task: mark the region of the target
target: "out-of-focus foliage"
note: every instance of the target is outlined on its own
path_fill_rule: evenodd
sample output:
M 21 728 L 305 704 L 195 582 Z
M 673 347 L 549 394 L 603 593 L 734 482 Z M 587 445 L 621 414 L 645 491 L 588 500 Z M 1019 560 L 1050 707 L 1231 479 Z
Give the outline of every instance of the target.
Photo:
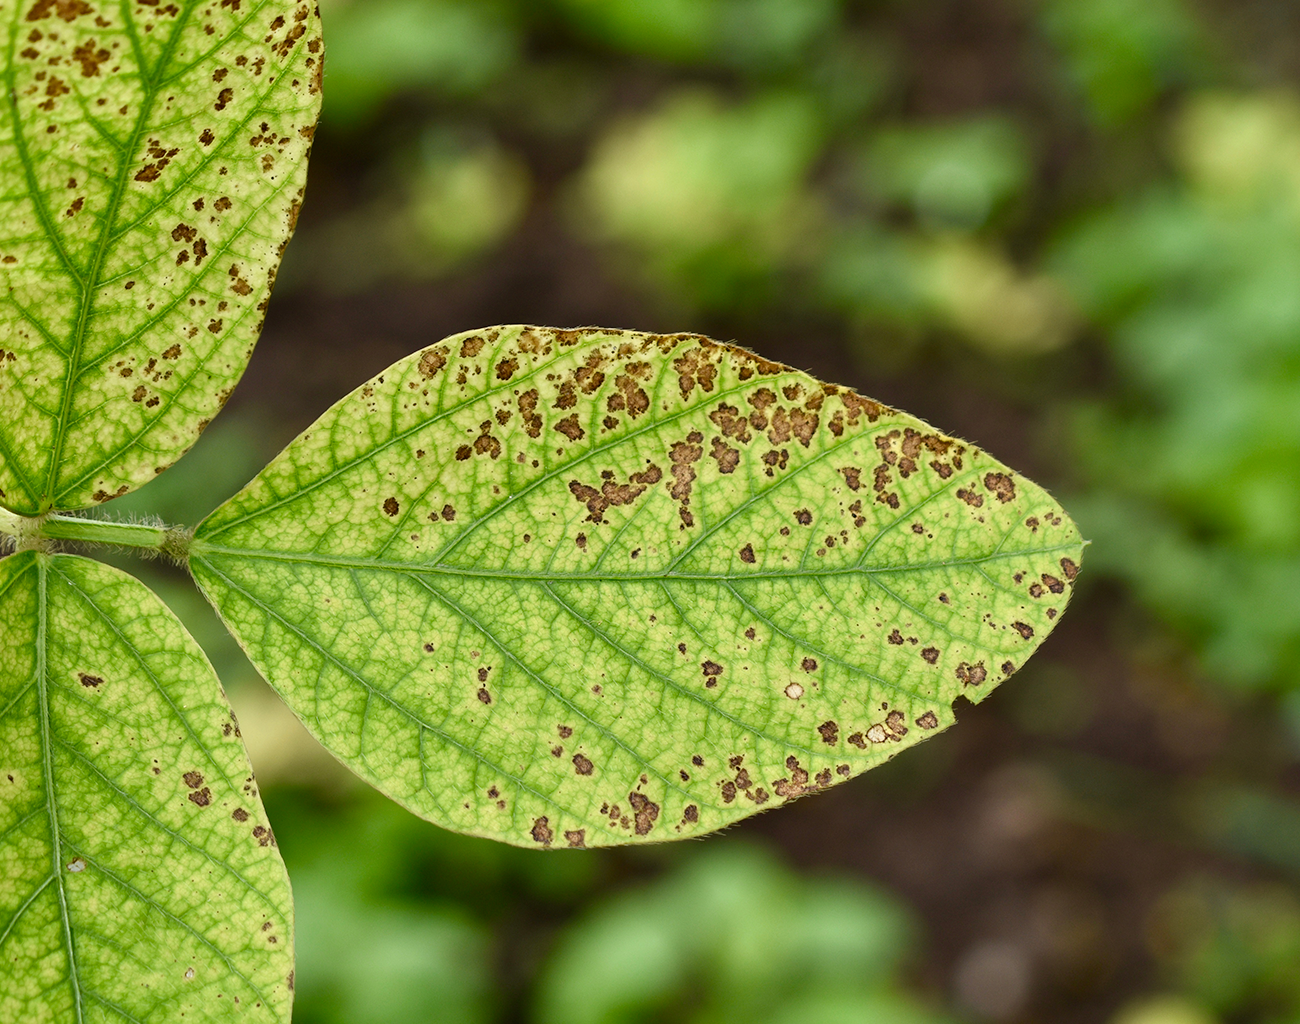
M 1276 885 L 1238 886 L 1218 881 L 1198 880 L 1171 892 L 1158 910 L 1152 928 L 1155 950 L 1172 982 L 1206 1012 L 1221 1020 L 1247 1020 L 1261 1024 L 1289 1024 L 1300 1018 L 1300 974 L 1295 969 L 1300 960 L 1300 900 L 1293 889 Z
M 602 905 L 562 937 L 540 984 L 538 1019 L 541 1024 L 591 1024 L 659 1020 L 695 1024 L 783 1024 L 810 1020 L 831 1024 L 938 1024 L 943 1019 L 900 993 L 896 980 L 900 960 L 911 943 L 912 924 L 896 902 L 856 882 L 801 879 L 760 849 L 719 842 L 658 883 Z
M 1128 201 L 1090 216 L 1063 238 L 1056 263 L 1093 322 L 1108 331 L 1127 400 L 1092 403 L 1080 418 L 1078 451 L 1095 487 L 1090 518 L 1099 562 L 1127 579 L 1139 595 L 1202 638 L 1209 671 L 1229 684 L 1295 686 L 1300 680 L 1300 322 L 1300 103 L 1292 93 L 1241 94 L 1207 93 L 1189 97 L 1170 127 L 1170 149 L 1178 174 Z

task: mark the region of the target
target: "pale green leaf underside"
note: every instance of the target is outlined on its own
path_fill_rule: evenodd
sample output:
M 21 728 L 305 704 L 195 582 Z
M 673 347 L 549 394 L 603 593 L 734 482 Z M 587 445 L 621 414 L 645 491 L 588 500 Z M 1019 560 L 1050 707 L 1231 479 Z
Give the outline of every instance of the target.
M 0 976 L 0 1021 L 31 1022 L 226 1020 L 288 1021 L 292 997 L 291 901 L 287 876 L 271 836 L 234 719 L 210 664 L 174 616 L 139 581 L 89 559 L 25 552 L 0 561 Z
M 86 506 L 142 485 L 186 451 L 240 378 L 256 339 L 280 254 L 297 216 L 318 107 L 321 46 L 314 4 L 289 0 L 165 0 L 147 5 L 127 0 L 0 0 L 0 62 L 5 90 L 0 117 L 0 504 L 24 514 Z
M 959 693 L 976 701 L 1023 663 L 1063 611 L 1082 551 L 1077 530 L 1047 493 L 975 449 L 939 435 L 920 421 L 741 350 L 696 337 L 509 327 L 456 336 L 398 363 L 339 403 L 199 528 L 190 563 L 197 580 L 265 675 L 324 744 L 362 776 L 413 810 L 447 827 L 525 845 L 591 845 L 692 836 L 865 770 L 954 720 L 950 704 Z

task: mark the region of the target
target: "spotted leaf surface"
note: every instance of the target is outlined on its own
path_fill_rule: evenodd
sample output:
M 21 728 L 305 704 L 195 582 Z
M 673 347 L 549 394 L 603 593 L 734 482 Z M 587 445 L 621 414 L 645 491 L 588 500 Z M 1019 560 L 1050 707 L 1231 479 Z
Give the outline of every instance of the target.
M 293 963 L 289 882 L 266 820 L 232 714 L 207 659 L 171 613 L 139 581 L 85 558 L 24 553 L 0 560 L 0 957 L 0 1020 L 9 1021 L 288 1021 L 290 1013 Z
M 86 506 L 121 494 L 148 481 L 187 450 L 241 376 L 256 339 L 281 252 L 297 218 L 318 107 L 322 50 L 314 4 L 285 0 L 0 0 L 1 60 L 5 90 L 0 127 L 0 504 L 24 514 Z
M 698 337 L 507 327 L 455 336 L 401 361 L 337 404 L 199 529 L 190 560 L 195 577 L 267 677 L 322 742 L 360 774 L 409 808 L 450 828 L 525 845 L 585 846 L 689 837 L 853 776 L 951 723 L 957 695 L 977 701 L 1024 663 L 1064 611 L 1083 547 L 1074 526 L 1047 493 L 979 451 L 895 410 L 743 351 Z

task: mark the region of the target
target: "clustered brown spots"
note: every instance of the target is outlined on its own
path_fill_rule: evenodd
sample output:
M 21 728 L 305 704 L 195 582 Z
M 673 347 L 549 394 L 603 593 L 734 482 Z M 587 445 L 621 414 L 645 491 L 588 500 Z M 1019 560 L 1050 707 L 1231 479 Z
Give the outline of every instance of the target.
M 687 399 L 697 384 L 703 392 L 712 392 L 717 375 L 717 366 L 709 357 L 705 348 L 701 347 L 688 350 L 675 360 L 673 364 L 679 375 L 679 385 L 683 401 Z
M 643 836 L 649 834 L 659 816 L 660 810 L 659 805 L 652 802 L 644 795 L 636 791 L 629 793 L 629 801 L 634 812 L 635 830 L 636 835 Z
M 956 669 L 954 673 L 964 686 L 977 686 L 983 683 L 987 677 L 987 673 L 983 660 L 973 665 L 963 661 Z
M 437 346 L 425 350 L 421 355 L 418 365 L 418 371 L 425 380 L 432 379 L 446 364 L 447 352 L 445 346 Z
M 630 418 L 635 419 L 649 410 L 649 398 L 647 393 L 637 382 L 651 376 L 651 366 L 645 362 L 633 362 L 626 367 L 627 372 L 616 377 L 615 382 L 616 392 L 610 395 L 607 401 L 607 409 L 611 412 L 626 410 Z
M 604 514 L 611 507 L 629 505 L 643 494 L 647 489 L 660 481 L 663 475 L 659 467 L 651 462 L 645 470 L 630 475 L 628 483 L 620 484 L 616 482 L 613 472 L 608 470 L 602 472 L 602 482 L 600 490 L 575 479 L 569 483 L 569 490 L 580 503 L 585 504 L 588 510 L 587 521 L 599 524 L 605 522 Z
M 717 462 L 720 474 L 732 474 L 739 464 L 740 455 L 739 450 L 726 445 L 721 438 L 715 436 L 711 442 L 711 455 Z
M 56 16 L 69 23 L 73 22 L 77 17 L 94 13 L 92 8 L 83 0 L 37 0 L 26 16 L 27 22 L 36 22 L 52 16 Z
M 1007 503 L 1015 499 L 1015 487 L 1013 477 L 1007 474 L 990 472 L 984 476 L 984 485 L 989 491 L 994 493 L 999 503 Z
M 832 781 L 832 774 L 829 767 L 817 773 L 814 781 L 810 781 L 809 772 L 801 766 L 797 758 L 792 755 L 787 757 L 785 764 L 791 776 L 772 782 L 775 794 L 787 800 L 809 793 L 813 793 L 830 785 Z

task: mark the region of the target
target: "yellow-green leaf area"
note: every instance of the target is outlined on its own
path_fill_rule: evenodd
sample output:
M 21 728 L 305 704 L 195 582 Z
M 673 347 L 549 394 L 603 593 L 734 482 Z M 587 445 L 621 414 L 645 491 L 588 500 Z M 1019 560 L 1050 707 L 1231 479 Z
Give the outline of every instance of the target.
M 358 773 L 413 810 L 450 828 L 529 846 L 585 846 L 691 837 L 855 775 L 951 723 L 957 695 L 977 701 L 1022 665 L 1065 610 L 1083 549 L 1076 528 L 1048 493 L 972 446 L 942 435 L 917 419 L 737 348 L 695 336 L 513 327 L 459 334 L 402 360 L 337 404 L 197 531 L 190 568 L 259 668 L 321 740 Z
M 25 515 L 105 501 L 145 483 L 184 453 L 225 401 L 251 356 L 281 253 L 297 218 L 320 97 L 322 47 L 314 4 L 289 0 L 122 0 L 0 0 L 0 67 L 5 89 L 0 125 L 0 504 Z
M 264 814 L 236 724 L 210 664 L 177 620 L 145 586 L 127 575 L 85 558 L 25 552 L 0 560 L 0 947 L 0 1020 L 29 1022 L 242 1020 L 287 1023 L 292 1001 L 292 911 L 288 880 Z

